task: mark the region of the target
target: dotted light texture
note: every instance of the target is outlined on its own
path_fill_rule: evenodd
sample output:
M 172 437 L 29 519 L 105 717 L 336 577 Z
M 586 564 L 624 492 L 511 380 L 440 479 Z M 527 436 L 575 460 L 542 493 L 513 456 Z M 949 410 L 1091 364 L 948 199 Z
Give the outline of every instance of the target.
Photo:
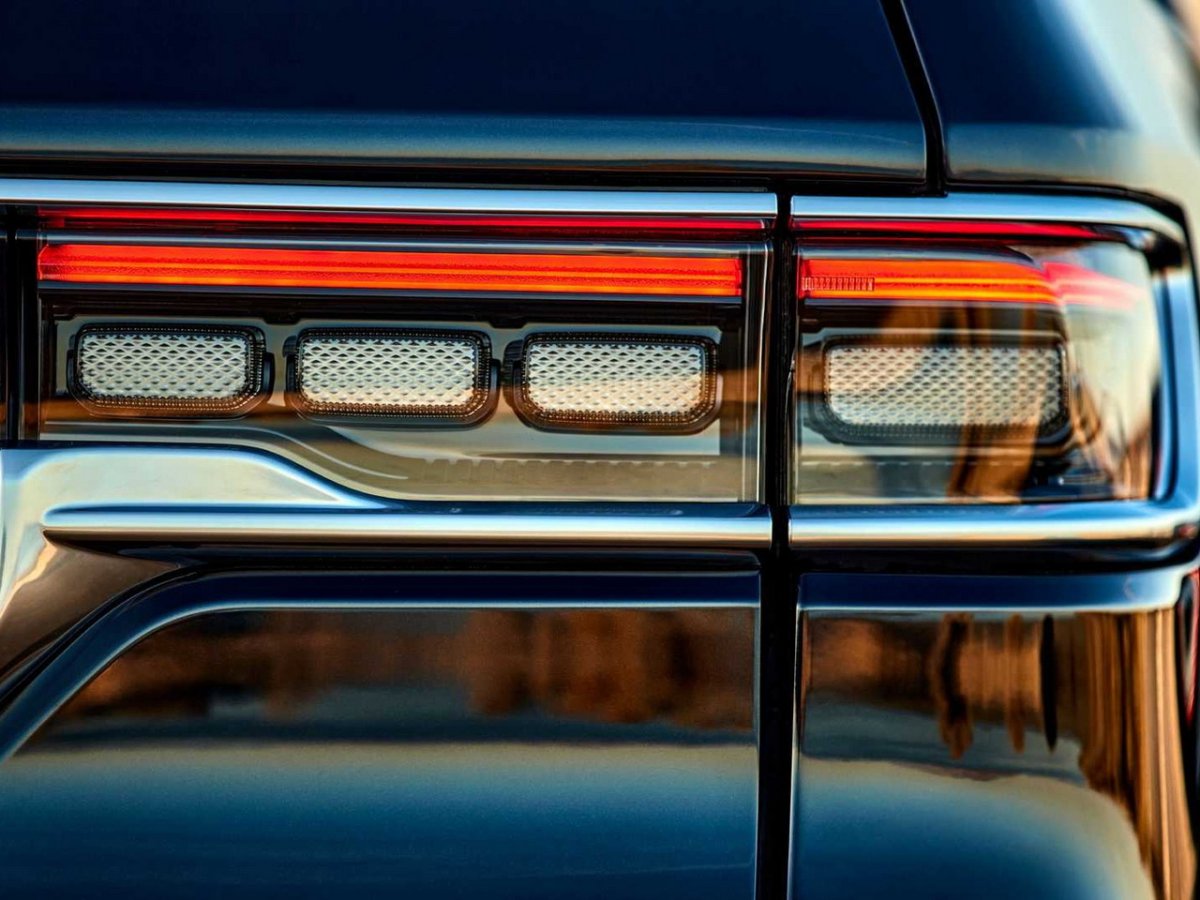
M 525 375 L 527 396 L 530 402 L 547 414 L 588 415 L 631 415 L 685 417 L 696 413 L 705 406 L 706 358 L 701 347 L 694 344 L 665 344 L 602 342 L 534 343 L 529 349 Z
M 129 398 L 187 401 L 230 401 L 246 395 L 250 390 L 248 370 L 251 346 L 248 336 L 229 334 L 134 332 L 84 333 L 77 349 L 77 375 L 80 386 L 96 400 Z
M 826 355 L 826 400 L 832 412 L 846 424 L 863 427 L 1038 427 L 1057 420 L 1062 414 L 1062 359 L 1057 347 L 970 347 L 842 346 L 832 348 Z
M 383 408 L 467 410 L 476 402 L 478 394 L 479 345 L 475 341 L 447 338 L 394 338 L 382 337 L 315 337 L 301 341 L 299 352 L 299 388 L 306 402 L 316 408 Z

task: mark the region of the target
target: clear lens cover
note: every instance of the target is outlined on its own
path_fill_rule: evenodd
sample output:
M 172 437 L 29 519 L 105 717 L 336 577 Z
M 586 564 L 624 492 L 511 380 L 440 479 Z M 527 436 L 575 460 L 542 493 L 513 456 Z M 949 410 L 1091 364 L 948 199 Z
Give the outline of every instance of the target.
M 1161 371 L 1160 323 L 1149 264 L 1140 252 L 1117 242 L 992 246 L 821 242 L 803 247 L 799 264 L 794 503 L 964 502 L 1031 502 L 1148 497 L 1151 492 Z
M 250 447 L 277 454 L 351 489 L 385 497 L 437 500 L 756 501 L 761 499 L 759 468 L 760 347 L 767 249 L 762 243 L 630 244 L 452 241 L 269 239 L 256 232 L 253 241 L 130 239 L 118 233 L 46 234 L 39 259 L 43 386 L 38 435 L 51 440 L 216 444 Z M 222 418 L 180 402 L 165 417 L 147 403 L 89 403 L 108 384 L 125 396 L 207 397 L 211 384 L 225 385 L 234 369 L 215 336 L 220 333 L 256 335 L 255 403 L 230 407 Z M 94 334 L 128 335 L 134 325 L 159 330 L 154 340 L 124 337 L 124 354 L 100 353 Z

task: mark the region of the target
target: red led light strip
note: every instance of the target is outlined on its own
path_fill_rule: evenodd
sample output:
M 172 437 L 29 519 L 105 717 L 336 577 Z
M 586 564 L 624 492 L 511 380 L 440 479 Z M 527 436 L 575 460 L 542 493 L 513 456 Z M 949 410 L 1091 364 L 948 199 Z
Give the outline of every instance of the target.
M 286 287 L 452 291 L 675 295 L 738 297 L 742 287 L 742 263 L 738 257 L 713 257 L 481 253 L 284 249 L 244 247 L 174 246 L 66 243 L 45 245 L 38 254 L 38 279 L 52 282 L 181 285 Z
M 1005 260 L 828 258 L 803 258 L 798 274 L 797 292 L 801 299 L 822 300 L 960 302 L 969 303 L 1069 304 L 1127 308 L 1138 301 L 1144 292 L 1136 285 L 1078 266 L 1050 261 L 1040 266 Z

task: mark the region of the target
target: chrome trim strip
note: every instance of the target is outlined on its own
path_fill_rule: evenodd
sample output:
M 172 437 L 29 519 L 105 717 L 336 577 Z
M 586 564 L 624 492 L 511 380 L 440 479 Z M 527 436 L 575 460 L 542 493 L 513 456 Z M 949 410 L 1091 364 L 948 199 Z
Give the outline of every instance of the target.
M 1094 503 L 963 508 L 925 507 L 866 508 L 792 507 L 788 534 L 792 546 L 835 548 L 894 547 L 906 548 L 927 547 L 1034 547 L 1051 544 L 1058 548 L 1099 543 L 1135 543 L 1163 547 L 1195 538 L 1200 507 L 1193 499 L 1180 497 L 1168 503 L 1118 501 Z
M 1200 536 L 1200 334 L 1191 269 L 1182 266 L 1159 277 L 1165 297 L 1164 331 L 1169 341 L 1163 356 L 1168 369 L 1163 401 L 1170 404 L 1163 419 L 1171 425 L 1164 444 L 1163 465 L 1168 477 L 1167 489 L 1155 500 L 988 506 L 877 505 L 873 506 L 792 506 L 789 511 L 789 544 L 812 549 L 886 548 L 912 549 L 1050 547 L 1055 549 L 1121 545 L 1167 553 Z M 1183 231 L 1165 216 L 1134 202 L 1098 198 L 1037 195 L 958 194 L 945 198 L 911 198 L 795 197 L 792 202 L 793 226 L 801 218 L 904 218 L 1048 221 L 1147 229 L 1183 245 Z
M 537 215 L 541 214 L 658 215 L 741 218 L 774 222 L 777 212 L 775 195 L 767 192 L 501 189 L 376 187 L 339 185 L 124 181 L 17 178 L 0 178 L 0 203 L 36 205 L 96 205 L 105 206 L 336 211 L 343 212 L 445 213 Z
M 1135 228 L 1154 232 L 1180 244 L 1185 240 L 1182 227 L 1161 213 L 1133 201 L 1096 197 L 1037 194 L 989 194 L 957 193 L 944 197 L 899 197 L 895 198 L 802 196 L 793 197 L 791 204 L 791 228 L 801 227 L 804 220 L 850 219 L 897 220 L 911 219 L 1042 222 Z
M 769 548 L 772 522 L 766 509 L 743 516 L 714 503 L 700 512 L 666 504 L 627 504 L 629 512 L 613 512 L 615 504 L 604 504 L 601 513 L 586 505 L 558 504 L 552 507 L 505 504 L 501 513 L 479 512 L 461 504 L 417 505 L 374 498 L 347 491 L 277 457 L 247 449 L 202 449 L 167 445 L 107 446 L 10 450 L 3 452 L 3 496 L 0 505 L 9 542 L 3 565 L 10 584 L 33 564 L 44 542 L 87 541 L 150 543 L 172 541 L 237 543 L 255 541 L 332 544 L 362 542 L 395 545 L 524 546 L 562 547 L 633 546 L 716 548 Z
M 299 509 L 281 512 L 252 509 L 213 512 L 191 509 L 143 511 L 128 509 L 72 509 L 47 512 L 42 522 L 45 535 L 52 540 L 192 541 L 221 543 L 255 541 L 325 543 L 376 543 L 422 545 L 556 547 L 639 546 L 706 548 L 767 548 L 771 542 L 771 521 L 766 514 L 754 517 L 701 517 L 658 515 L 552 515 L 512 513 L 498 514 L 345 513 Z

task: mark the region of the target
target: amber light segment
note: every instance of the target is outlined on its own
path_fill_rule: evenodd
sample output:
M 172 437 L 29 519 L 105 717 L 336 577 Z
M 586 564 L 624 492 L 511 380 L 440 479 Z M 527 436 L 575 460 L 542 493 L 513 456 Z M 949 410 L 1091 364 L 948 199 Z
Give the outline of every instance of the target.
M 429 252 L 103 244 L 62 243 L 43 246 L 38 255 L 38 278 L 51 282 L 370 289 L 709 296 L 739 297 L 742 289 L 742 264 L 739 257 L 713 257 Z
M 1070 263 L 1049 261 L 1040 266 L 1025 262 L 1001 260 L 816 257 L 803 259 L 798 276 L 798 296 L 804 299 L 827 300 L 905 300 L 1090 305 L 1126 309 L 1136 304 L 1143 293 L 1138 286 Z

